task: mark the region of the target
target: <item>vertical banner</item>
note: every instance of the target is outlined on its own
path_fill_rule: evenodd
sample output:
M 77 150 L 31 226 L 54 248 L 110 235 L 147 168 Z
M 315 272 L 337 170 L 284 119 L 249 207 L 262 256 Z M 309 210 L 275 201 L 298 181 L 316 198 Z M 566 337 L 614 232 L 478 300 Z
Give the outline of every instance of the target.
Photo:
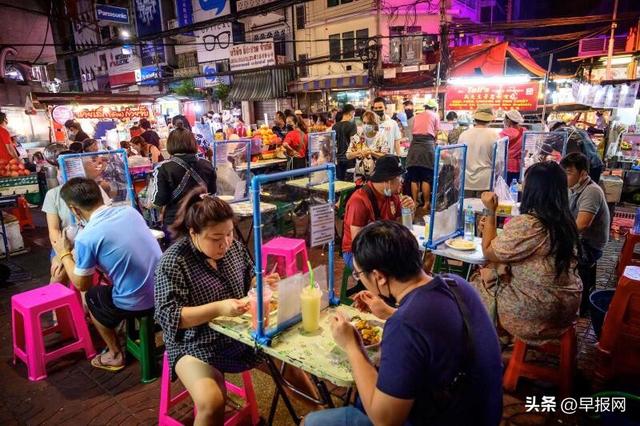
M 181 27 L 188 26 L 193 24 L 193 9 L 191 0 L 176 0 L 176 9 L 178 26 Z M 192 32 L 183 33 L 188 36 L 192 36 L 195 34 Z
M 161 32 L 163 28 L 160 0 L 134 0 L 137 34 L 139 38 L 145 37 L 151 35 Z

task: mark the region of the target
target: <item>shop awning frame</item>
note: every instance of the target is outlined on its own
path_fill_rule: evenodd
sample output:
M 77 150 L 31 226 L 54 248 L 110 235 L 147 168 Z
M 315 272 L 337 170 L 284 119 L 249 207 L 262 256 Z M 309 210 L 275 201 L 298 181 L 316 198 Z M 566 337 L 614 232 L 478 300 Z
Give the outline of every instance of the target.
M 131 104 L 154 103 L 157 96 L 135 94 L 109 93 L 99 93 L 95 92 L 91 93 L 63 92 L 59 93 L 39 92 L 31 92 L 32 99 L 34 106 L 39 104 L 44 105 L 57 105 L 80 104 Z
M 291 69 L 270 69 L 272 70 L 255 71 L 255 72 L 239 74 L 234 77 L 228 97 L 230 101 L 265 101 L 285 97 L 287 90 L 287 83 L 291 77 Z
M 369 89 L 369 79 L 368 75 L 359 75 L 355 76 L 319 79 L 312 81 L 294 81 L 289 84 L 289 93 L 302 93 L 311 91 L 332 90 Z

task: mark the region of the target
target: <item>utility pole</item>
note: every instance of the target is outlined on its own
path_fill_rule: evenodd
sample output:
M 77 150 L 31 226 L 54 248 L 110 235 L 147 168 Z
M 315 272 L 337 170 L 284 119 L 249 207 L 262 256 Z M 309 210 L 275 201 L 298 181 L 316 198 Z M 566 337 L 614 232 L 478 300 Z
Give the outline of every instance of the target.
M 438 99 L 438 94 L 441 82 L 441 76 L 447 77 L 448 69 L 449 52 L 448 39 L 448 25 L 446 11 L 447 0 L 440 0 L 440 58 L 437 69 L 436 84 L 436 102 Z
M 552 52 L 549 57 L 547 72 L 545 75 L 544 83 L 543 96 L 543 110 L 541 120 L 543 127 L 546 123 L 547 100 L 547 93 L 549 84 L 550 76 L 553 60 L 554 55 Z
M 606 68 L 606 79 L 611 81 L 612 77 L 612 68 L 611 70 L 613 52 L 614 46 L 615 30 L 617 26 L 616 19 L 617 18 L 618 0 L 614 0 L 614 6 L 611 25 L 611 29 L 608 47 L 607 63 Z

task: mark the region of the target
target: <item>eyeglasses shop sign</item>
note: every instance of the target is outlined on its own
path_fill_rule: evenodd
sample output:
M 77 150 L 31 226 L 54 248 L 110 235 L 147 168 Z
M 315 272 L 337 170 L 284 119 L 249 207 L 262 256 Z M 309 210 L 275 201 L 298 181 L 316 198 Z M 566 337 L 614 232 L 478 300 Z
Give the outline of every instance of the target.
M 230 56 L 229 58 L 231 70 L 242 70 L 258 68 L 276 65 L 273 42 L 266 42 L 264 43 L 248 43 L 235 46 L 230 49 Z

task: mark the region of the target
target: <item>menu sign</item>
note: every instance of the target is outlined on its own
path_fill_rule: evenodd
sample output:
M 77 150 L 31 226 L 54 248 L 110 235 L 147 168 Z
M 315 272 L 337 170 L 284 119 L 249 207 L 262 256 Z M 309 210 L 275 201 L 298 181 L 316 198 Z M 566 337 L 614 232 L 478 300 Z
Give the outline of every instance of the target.
M 447 86 L 445 106 L 446 110 L 458 110 L 471 111 L 475 110 L 480 106 L 490 106 L 496 109 L 510 110 L 515 109 L 525 111 L 532 111 L 538 108 L 539 82 L 528 82 L 530 83 L 512 84 L 501 84 L 462 86 Z
M 635 82 L 631 83 L 627 83 L 607 85 L 592 85 L 588 83 L 584 83 L 574 82 L 572 88 L 572 93 L 576 103 L 598 108 L 633 108 L 634 106 L 638 91 L 640 88 L 640 82 Z
M 75 113 L 75 117 L 79 119 L 122 119 L 141 118 L 145 118 L 150 116 L 148 108 L 142 105 L 136 105 L 138 106 L 116 107 L 107 107 L 101 106 L 96 108 L 76 110 Z
M 272 42 L 264 42 L 260 43 L 248 43 L 235 46 L 230 49 L 230 54 L 229 58 L 231 70 L 242 70 L 266 67 L 267 66 L 272 66 L 276 64 L 274 46 Z

